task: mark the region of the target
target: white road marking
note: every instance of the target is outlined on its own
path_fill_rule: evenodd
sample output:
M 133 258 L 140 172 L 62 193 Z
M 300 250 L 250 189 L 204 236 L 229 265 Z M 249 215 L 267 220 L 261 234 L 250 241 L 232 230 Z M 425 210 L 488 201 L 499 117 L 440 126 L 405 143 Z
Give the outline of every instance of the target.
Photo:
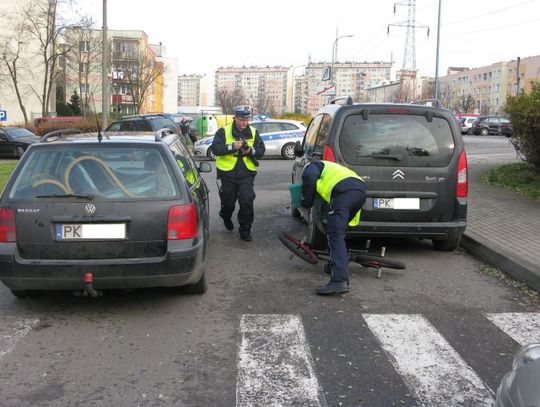
M 490 313 L 485 316 L 508 335 L 511 337 L 522 346 L 533 343 L 540 343 L 540 313 Z
M 308 406 L 313 407 L 326 406 L 325 398 L 317 380 L 313 366 L 313 362 L 300 317 L 296 315 L 248 315 L 242 315 L 240 323 L 241 342 L 238 355 L 238 371 L 236 393 L 236 407 L 259 406 Z
M 14 349 L 18 342 L 26 336 L 38 323 L 40 319 L 27 318 L 22 319 L 14 321 L 15 322 L 6 328 L 0 326 L 0 360 Z
M 381 343 L 389 358 L 409 389 L 423 406 L 494 406 L 494 394 L 448 343 L 426 319 L 420 315 L 390 314 L 365 314 L 363 316 L 371 330 Z

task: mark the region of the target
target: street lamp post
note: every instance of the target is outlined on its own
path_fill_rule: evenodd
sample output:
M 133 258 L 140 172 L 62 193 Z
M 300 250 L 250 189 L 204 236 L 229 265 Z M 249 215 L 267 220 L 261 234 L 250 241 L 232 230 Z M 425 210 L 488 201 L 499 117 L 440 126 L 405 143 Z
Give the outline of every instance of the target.
M 332 58 L 330 74 L 330 83 L 335 86 L 334 87 L 334 92 L 336 86 L 335 82 L 334 67 L 334 63 L 337 62 L 337 44 L 339 39 L 344 38 L 349 38 L 355 36 L 351 34 L 352 35 L 345 35 L 337 37 L 336 38 L 333 44 L 332 54 Z
M 103 17 L 102 40 L 102 130 L 105 130 L 108 124 L 108 117 L 110 106 L 110 99 L 108 81 L 108 53 L 107 30 L 107 0 L 103 0 Z
M 435 100 L 438 100 L 439 94 L 439 77 L 438 73 L 439 69 L 439 58 L 440 36 L 440 31 L 441 9 L 441 0 L 439 0 L 438 5 L 438 14 L 437 35 L 436 56 L 435 80 Z

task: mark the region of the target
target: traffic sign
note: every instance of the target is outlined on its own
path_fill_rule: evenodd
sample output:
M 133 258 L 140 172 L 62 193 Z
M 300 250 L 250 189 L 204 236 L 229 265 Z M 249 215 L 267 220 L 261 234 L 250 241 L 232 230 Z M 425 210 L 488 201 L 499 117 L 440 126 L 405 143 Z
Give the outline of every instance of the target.
M 331 86 L 326 86 L 320 87 L 316 95 L 325 96 L 334 96 L 336 93 L 335 89 L 335 85 L 329 85 Z
M 0 122 L 5 121 L 7 121 L 7 110 L 4 110 L 0 109 Z

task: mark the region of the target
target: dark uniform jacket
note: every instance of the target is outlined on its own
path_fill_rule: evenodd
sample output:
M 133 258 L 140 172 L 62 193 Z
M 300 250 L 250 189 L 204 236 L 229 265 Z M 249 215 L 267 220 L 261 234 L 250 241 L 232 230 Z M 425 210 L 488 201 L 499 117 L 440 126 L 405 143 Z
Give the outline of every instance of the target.
M 217 168 L 217 179 L 225 178 L 234 180 L 256 175 L 256 172 L 247 169 L 243 160 L 241 150 L 234 151 L 230 149 L 230 145 L 225 144 L 225 132 L 224 128 L 220 128 L 215 134 L 211 148 L 215 155 L 224 155 L 233 153 L 238 155 L 238 160 L 232 171 L 223 171 Z M 256 130 L 254 144 L 253 143 L 254 153 L 252 156 L 257 159 L 263 156 L 265 152 L 265 145 L 259 134 L 258 130 Z M 247 140 L 252 138 L 251 128 L 248 126 L 241 132 L 233 121 L 232 130 L 233 138 Z

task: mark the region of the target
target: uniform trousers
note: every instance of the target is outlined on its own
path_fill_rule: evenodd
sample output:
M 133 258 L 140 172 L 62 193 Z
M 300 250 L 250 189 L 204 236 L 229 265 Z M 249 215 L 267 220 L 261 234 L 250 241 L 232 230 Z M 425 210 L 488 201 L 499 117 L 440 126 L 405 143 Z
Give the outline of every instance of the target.
M 348 250 L 345 239 L 345 234 L 348 227 L 348 223 L 362 207 L 366 199 L 364 191 L 352 189 L 341 192 L 332 194 L 329 206 L 329 210 L 327 219 L 326 234 L 329 250 L 330 259 L 331 281 L 336 282 L 349 282 L 349 257 Z
M 235 180 L 221 178 L 221 188 L 220 192 L 221 206 L 220 215 L 225 219 L 230 219 L 235 209 L 237 199 L 239 204 L 239 210 L 237 216 L 239 226 L 238 230 L 241 235 L 246 235 L 250 233 L 254 217 L 254 208 L 253 203 L 255 198 L 254 183 L 255 175 Z

